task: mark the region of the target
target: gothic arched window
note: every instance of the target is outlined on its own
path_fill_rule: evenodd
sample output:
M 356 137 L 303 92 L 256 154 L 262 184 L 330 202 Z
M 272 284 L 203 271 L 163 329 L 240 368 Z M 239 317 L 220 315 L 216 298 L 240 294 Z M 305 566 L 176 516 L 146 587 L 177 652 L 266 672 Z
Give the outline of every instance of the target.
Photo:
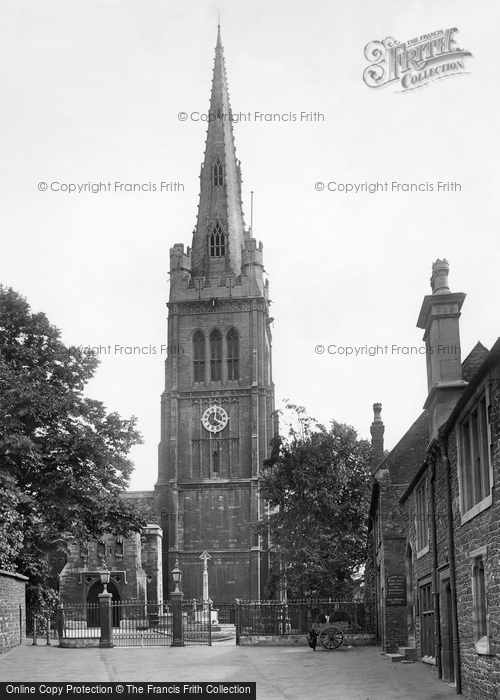
M 221 381 L 222 350 L 222 336 L 219 330 L 213 330 L 210 335 L 211 370 L 211 381 Z
M 217 221 L 212 232 L 210 239 L 210 257 L 225 257 L 225 236 L 219 221 Z
M 194 382 L 204 382 L 205 366 L 205 336 L 201 331 L 197 331 L 194 335 L 193 340 L 193 354 L 194 376 Z
M 239 339 L 237 331 L 233 328 L 227 333 L 227 354 L 228 376 L 228 380 L 239 380 Z
M 222 186 L 224 183 L 224 168 L 222 162 L 218 156 L 216 161 L 213 167 L 213 186 Z

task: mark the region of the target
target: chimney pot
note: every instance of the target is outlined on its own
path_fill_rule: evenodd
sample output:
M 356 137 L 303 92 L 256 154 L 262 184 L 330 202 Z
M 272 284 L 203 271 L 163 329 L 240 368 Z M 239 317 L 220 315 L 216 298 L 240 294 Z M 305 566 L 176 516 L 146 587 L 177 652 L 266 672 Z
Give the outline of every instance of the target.
M 437 259 L 432 267 L 431 286 L 433 294 L 443 294 L 450 292 L 448 280 L 449 270 L 449 262 L 445 259 L 441 260 Z

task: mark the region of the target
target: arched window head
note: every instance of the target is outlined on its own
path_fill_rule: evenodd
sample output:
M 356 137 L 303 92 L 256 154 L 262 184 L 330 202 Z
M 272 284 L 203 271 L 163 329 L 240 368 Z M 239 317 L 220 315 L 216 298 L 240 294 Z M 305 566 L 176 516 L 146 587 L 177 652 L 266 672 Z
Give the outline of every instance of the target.
M 222 186 L 224 183 L 224 167 L 219 157 L 218 156 L 213 168 L 213 186 Z
M 210 239 L 210 257 L 225 257 L 225 235 L 219 222 L 217 221 L 212 232 Z
M 222 351 L 222 336 L 219 330 L 213 330 L 210 335 L 211 371 L 211 381 L 221 381 Z
M 194 376 L 194 382 L 204 382 L 205 366 L 205 337 L 202 331 L 196 331 L 193 337 L 193 354 Z
M 228 376 L 228 380 L 239 380 L 239 337 L 237 332 L 234 328 L 229 330 L 227 337 L 227 354 Z

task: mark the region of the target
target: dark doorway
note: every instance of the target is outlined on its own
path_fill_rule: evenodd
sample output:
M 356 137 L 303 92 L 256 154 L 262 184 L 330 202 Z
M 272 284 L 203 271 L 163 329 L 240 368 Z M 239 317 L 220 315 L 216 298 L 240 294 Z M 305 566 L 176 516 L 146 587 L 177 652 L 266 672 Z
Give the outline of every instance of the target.
M 414 593 L 413 572 L 412 549 L 410 545 L 408 545 L 406 553 L 405 564 L 407 599 L 407 624 L 408 644 L 411 648 L 415 646 L 415 614 Z
M 434 608 L 432 586 L 430 579 L 420 583 L 420 589 L 419 593 L 420 603 L 420 632 L 421 656 L 426 660 L 435 659 L 434 615 Z
M 87 626 L 92 627 L 96 627 L 100 626 L 99 607 L 99 594 L 103 592 L 103 585 L 100 581 L 96 581 L 89 590 L 87 596 Z M 119 627 L 121 618 L 121 605 L 114 605 L 122 600 L 117 587 L 111 580 L 107 586 L 108 592 L 112 594 L 113 614 L 113 627 Z

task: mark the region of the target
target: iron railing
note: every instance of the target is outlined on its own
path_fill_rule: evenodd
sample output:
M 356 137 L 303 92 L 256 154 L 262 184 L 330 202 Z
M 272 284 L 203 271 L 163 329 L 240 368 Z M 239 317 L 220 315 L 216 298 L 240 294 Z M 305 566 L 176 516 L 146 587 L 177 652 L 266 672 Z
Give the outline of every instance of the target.
M 50 605 L 40 606 L 26 605 L 25 628 L 26 637 L 32 639 L 34 644 L 44 643 L 50 644 L 52 640 L 57 640 L 57 606 L 55 603 Z
M 314 622 L 328 620 L 336 625 L 353 632 L 371 632 L 366 613 L 366 605 L 362 602 L 331 599 L 290 600 L 286 602 L 272 601 L 238 601 L 236 618 L 237 636 L 244 635 L 272 635 L 305 634 L 310 630 Z
M 211 636 L 212 626 L 212 604 L 197 600 L 183 600 L 181 606 L 184 646 L 201 645 L 206 645 L 211 646 L 212 642 Z
M 125 601 L 112 602 L 111 609 L 114 646 L 168 646 L 172 643 L 173 625 L 173 612 L 171 603 Z M 47 638 L 50 633 L 50 639 L 101 639 L 100 603 L 89 603 L 85 604 L 62 604 L 50 610 L 28 610 L 26 620 L 26 635 L 34 635 L 34 639 Z M 212 615 L 212 608 L 211 604 L 196 600 L 183 600 L 181 604 L 183 639 L 185 645 L 211 645 Z
M 118 646 L 170 646 L 172 639 L 172 615 L 168 605 L 164 604 L 120 601 L 112 604 L 113 630 L 113 645 Z
M 230 602 L 226 601 L 222 602 L 212 601 L 212 609 L 218 613 L 218 620 L 219 624 L 224 625 L 235 625 L 236 621 L 236 612 L 237 606 L 236 602 Z
M 350 632 L 373 632 L 372 626 L 365 602 L 330 599 L 279 600 L 256 601 L 240 600 L 233 603 L 207 603 L 197 600 L 182 600 L 181 608 L 184 645 L 212 645 L 212 629 L 215 624 L 215 616 L 211 611 L 217 611 L 219 624 L 235 624 L 237 641 L 241 635 L 274 635 L 307 634 L 314 622 L 327 618 L 336 625 Z M 173 613 L 171 603 L 148 603 L 135 601 L 119 601 L 112 603 L 113 644 L 117 646 L 154 646 L 171 644 L 173 633 Z M 26 635 L 33 638 L 33 643 L 50 642 L 58 638 L 101 638 L 99 603 L 89 603 L 36 608 L 26 607 Z

